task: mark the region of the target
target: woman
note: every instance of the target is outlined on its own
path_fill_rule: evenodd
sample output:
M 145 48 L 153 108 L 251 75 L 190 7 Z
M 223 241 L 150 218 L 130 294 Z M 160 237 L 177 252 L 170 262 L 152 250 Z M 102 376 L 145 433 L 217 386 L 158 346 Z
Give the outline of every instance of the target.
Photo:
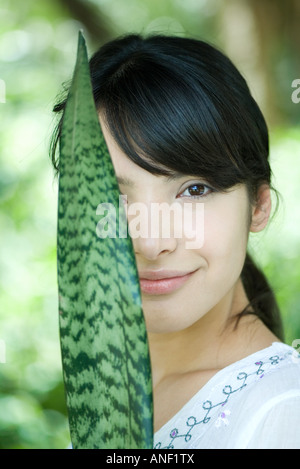
M 154 400 L 155 448 L 299 448 L 300 444 L 297 428 L 300 411 L 300 363 L 292 348 L 284 344 L 279 310 L 273 293 L 262 272 L 257 268 L 247 252 L 248 233 L 261 231 L 268 222 L 271 210 L 271 172 L 268 159 L 269 147 L 266 123 L 243 78 L 228 58 L 209 44 L 196 40 L 178 37 L 129 35 L 106 44 L 92 57 L 90 64 L 93 92 L 103 132 L 115 169 L 121 191 L 130 205 L 138 202 L 147 208 L 143 219 L 155 225 L 150 211 L 153 204 L 166 203 L 169 207 L 176 203 L 193 215 L 201 207 L 203 216 L 195 228 L 203 234 L 203 242 L 188 248 L 192 226 L 186 226 L 181 236 L 175 236 L 176 222 L 172 224 L 169 235 L 133 237 L 151 356 Z M 54 150 L 61 130 L 59 124 L 53 147 L 53 164 L 59 170 Z M 55 107 L 56 112 L 64 111 L 64 101 Z

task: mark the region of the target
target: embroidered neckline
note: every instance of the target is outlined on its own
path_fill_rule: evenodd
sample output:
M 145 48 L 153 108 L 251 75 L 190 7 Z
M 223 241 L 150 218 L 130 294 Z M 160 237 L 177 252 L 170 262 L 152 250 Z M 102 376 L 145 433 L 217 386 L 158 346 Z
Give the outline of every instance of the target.
M 290 346 L 279 342 L 274 342 L 271 346 L 263 350 L 259 351 L 224 368 L 214 375 L 208 383 L 200 390 L 183 406 L 181 410 L 172 417 L 157 433 L 160 433 L 167 426 L 171 427 L 171 431 L 169 433 L 170 440 L 166 446 L 162 446 L 162 442 L 158 440 L 153 449 L 174 449 L 174 441 L 180 439 L 187 443 L 192 439 L 193 435 L 192 433 L 195 427 L 206 424 L 214 419 L 216 428 L 229 424 L 230 409 L 224 409 L 232 395 L 244 389 L 251 382 L 259 380 L 263 378 L 265 374 L 273 369 L 289 356 L 294 353 Z M 245 368 L 249 368 L 248 372 L 244 371 L 238 372 L 231 384 L 226 384 L 222 390 L 222 399 L 218 402 L 214 403 L 210 400 L 202 401 L 202 406 L 199 404 L 197 415 L 191 415 L 187 418 L 186 423 L 181 425 L 182 428 L 172 427 L 172 421 L 176 419 L 179 413 L 183 411 L 185 407 L 190 405 L 192 401 L 197 399 L 198 394 L 203 392 L 208 386 L 213 389 L 212 385 L 216 378 L 218 379 L 220 375 L 241 363 L 241 364 L 246 361 Z M 260 355 L 266 355 L 269 349 L 271 351 L 274 346 L 279 346 L 281 350 L 286 350 L 283 354 L 277 353 L 264 360 L 256 359 Z M 213 412 L 214 409 L 220 412 Z

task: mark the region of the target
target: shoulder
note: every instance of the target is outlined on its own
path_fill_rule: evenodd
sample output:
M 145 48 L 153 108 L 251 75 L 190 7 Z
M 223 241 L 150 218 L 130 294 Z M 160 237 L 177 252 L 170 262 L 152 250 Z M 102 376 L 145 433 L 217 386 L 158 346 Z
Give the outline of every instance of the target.
M 277 342 L 270 347 L 253 355 L 252 360 L 248 359 L 247 369 L 251 376 L 252 367 L 256 367 L 255 372 L 248 381 L 249 391 L 254 391 L 249 393 L 249 400 L 255 395 L 255 399 L 258 404 L 263 404 L 268 400 L 278 399 L 279 396 L 294 389 L 300 392 L 300 356 L 294 348 L 285 344 Z
M 230 365 L 219 372 L 166 424 L 155 434 L 155 447 L 159 448 L 228 449 L 236 448 L 259 447 L 266 448 L 279 446 L 278 440 L 283 437 L 283 432 L 289 425 L 289 435 L 296 435 L 297 424 L 300 420 L 300 359 L 294 349 L 287 345 L 277 342 L 266 348 Z M 297 445 L 300 449 L 300 442 L 294 441 L 288 436 L 288 443 L 281 441 L 281 445 Z
M 223 370 L 222 379 L 219 384 L 223 386 L 225 382 L 229 385 L 225 386 L 235 398 L 235 404 L 241 398 L 243 401 L 243 405 L 248 404 L 253 410 L 254 401 L 257 406 L 264 405 L 266 401 L 273 399 L 282 394 L 294 389 L 300 392 L 300 356 L 294 348 L 283 343 L 275 342 L 269 347 L 255 353 L 231 365 Z
M 262 352 L 260 359 L 254 363 L 260 368 L 256 373 L 256 379 L 249 380 L 248 388 L 243 397 L 243 404 L 240 410 L 243 421 L 236 439 L 234 448 L 300 448 L 300 436 L 296 436 L 300 418 L 300 358 L 298 353 L 291 347 L 284 344 L 277 343 Z

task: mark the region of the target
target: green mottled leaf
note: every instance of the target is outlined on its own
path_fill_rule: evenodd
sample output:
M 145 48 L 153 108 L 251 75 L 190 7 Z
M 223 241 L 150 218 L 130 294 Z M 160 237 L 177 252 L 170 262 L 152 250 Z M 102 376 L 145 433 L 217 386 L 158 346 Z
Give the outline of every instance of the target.
M 119 212 L 119 190 L 110 156 L 100 128 L 92 93 L 85 41 L 80 32 L 78 44 L 77 62 L 64 114 L 60 145 L 60 163 L 58 221 L 58 276 L 60 332 L 63 369 L 72 444 L 74 448 L 111 448 L 115 449 L 152 448 L 153 436 L 152 385 L 149 354 L 137 272 L 131 238 L 118 236 L 119 221 L 124 224 L 124 210 L 121 203 Z M 101 204 L 112 204 L 105 206 L 115 208 L 111 221 L 116 217 L 116 236 L 100 238 L 95 230 L 100 219 L 97 208 Z

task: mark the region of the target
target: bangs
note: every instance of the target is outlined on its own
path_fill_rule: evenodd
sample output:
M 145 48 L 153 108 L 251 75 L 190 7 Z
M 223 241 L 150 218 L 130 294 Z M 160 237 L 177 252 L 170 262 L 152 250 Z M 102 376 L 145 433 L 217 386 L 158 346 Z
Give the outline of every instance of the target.
M 132 58 L 105 84 L 106 92 L 101 91 L 101 97 L 97 106 L 104 118 L 112 135 L 123 152 L 138 165 L 153 174 L 162 175 L 169 175 L 174 172 L 201 177 L 218 189 L 225 189 L 245 180 L 238 162 L 240 158 L 242 136 L 235 118 L 237 103 L 227 99 L 227 104 L 220 100 L 224 92 L 213 76 L 205 83 L 201 82 L 201 76 L 185 65 L 185 74 L 180 66 L 180 74 L 176 73 L 180 64 L 168 64 L 168 69 L 163 65 L 144 60 L 141 67 L 141 58 L 136 61 Z
M 261 182 L 270 183 L 271 173 L 268 160 L 269 150 L 269 140 L 266 122 L 244 79 L 230 60 L 213 46 L 201 41 L 185 38 L 155 35 L 146 38 L 133 34 L 119 38 L 101 47 L 90 60 L 90 69 L 93 93 L 97 110 L 105 120 L 111 134 L 122 151 L 135 163 L 149 172 L 159 175 L 170 175 L 177 173 L 203 178 L 214 187 L 220 190 L 229 188 L 239 183 L 245 183 L 255 191 Z M 54 135 L 51 147 L 52 161 L 55 168 L 59 170 L 56 150 L 61 130 L 62 118 Z M 55 106 L 56 113 L 64 111 L 66 99 Z
M 101 48 L 90 60 L 91 77 L 96 107 L 105 120 L 111 134 L 122 151 L 135 163 L 152 174 L 165 175 L 180 173 L 203 178 L 216 189 L 224 190 L 243 182 L 255 188 L 262 181 L 270 181 L 268 130 L 262 114 L 251 94 L 245 80 L 229 59 L 215 48 L 204 42 L 175 37 L 151 36 L 144 40 L 133 34 Z

